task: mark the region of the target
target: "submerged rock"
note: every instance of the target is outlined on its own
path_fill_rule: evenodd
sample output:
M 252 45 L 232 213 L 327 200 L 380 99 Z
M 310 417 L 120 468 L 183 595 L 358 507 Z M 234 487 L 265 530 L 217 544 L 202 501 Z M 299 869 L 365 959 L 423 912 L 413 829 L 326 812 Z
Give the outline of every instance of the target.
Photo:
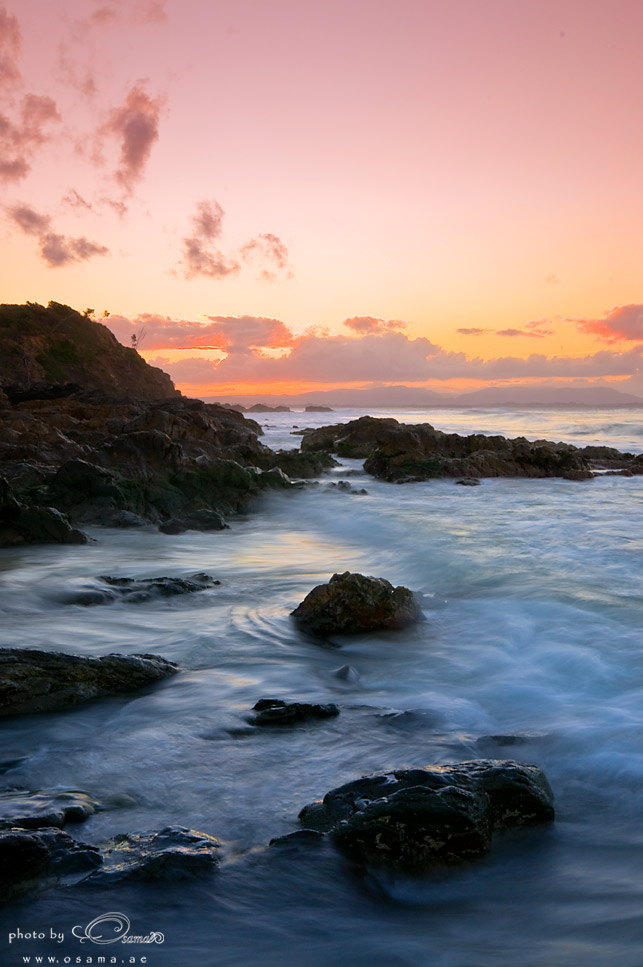
M 139 603 L 161 598 L 197 592 L 220 585 L 220 581 L 214 579 L 206 573 L 195 573 L 188 578 L 166 577 L 143 579 L 124 577 L 101 576 L 97 579 L 107 586 L 83 589 L 64 596 L 65 603 L 85 606 L 106 605 L 118 600 L 122 600 L 128 603 Z
M 554 819 L 553 795 L 544 774 L 538 767 L 507 760 L 476 760 L 452 765 L 403 770 L 356 780 L 329 792 L 322 801 L 304 807 L 299 819 L 305 827 L 329 833 L 338 849 L 358 864 L 403 872 L 420 872 L 441 864 L 451 864 L 474 858 L 488 851 L 493 832 L 511 827 L 549 822 Z
M 82 822 L 100 808 L 100 803 L 83 792 L 72 790 L 45 790 L 31 793 L 27 790 L 16 789 L 0 792 L 0 825 L 15 826 L 32 829 L 47 827 L 62 828 L 67 823 Z
M 216 871 L 218 864 L 217 852 L 221 845 L 214 837 L 182 826 L 169 826 L 160 831 L 122 834 L 103 845 L 103 866 L 91 879 L 100 882 L 116 882 L 127 879 L 140 880 L 174 881 L 187 879 Z
M 180 670 L 176 664 L 156 655 L 128 655 L 112 654 L 100 657 L 78 656 L 32 649 L 0 648 L 0 717 L 66 709 L 98 697 L 119 695 L 138 689 L 176 674 Z
M 33 889 L 43 888 L 58 882 L 72 883 L 85 878 L 101 865 L 102 859 L 98 848 L 75 840 L 70 836 L 58 829 L 52 828 L 34 830 L 21 828 L 0 830 L 0 897 L 7 900 Z
M 322 704 L 287 702 L 277 699 L 260 699 L 253 708 L 255 714 L 252 720 L 253 724 L 262 726 L 283 725 L 288 725 L 309 720 L 330 718 L 339 715 L 339 709 L 334 703 Z
M 334 574 L 329 583 L 316 586 L 291 614 L 302 627 L 313 633 L 323 635 L 335 633 L 356 633 L 384 629 L 399 629 L 422 619 L 422 612 L 411 591 L 403 586 L 395 587 L 385 579 L 348 572 Z

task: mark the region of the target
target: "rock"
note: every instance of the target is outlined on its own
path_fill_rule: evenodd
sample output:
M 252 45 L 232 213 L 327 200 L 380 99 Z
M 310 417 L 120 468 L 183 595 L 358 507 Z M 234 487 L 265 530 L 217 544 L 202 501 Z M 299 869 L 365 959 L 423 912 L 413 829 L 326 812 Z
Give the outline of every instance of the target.
M 47 790 L 36 792 L 16 789 L 0 792 L 0 825 L 5 826 L 15 826 L 32 829 L 44 827 L 54 827 L 61 828 L 69 822 L 82 822 L 100 808 L 100 804 L 86 793 L 72 790 Z
M 391 418 L 362 417 L 351 422 L 304 431 L 301 450 L 322 450 L 348 457 L 365 458 L 364 469 L 377 478 L 391 482 L 414 482 L 439 477 L 456 477 L 473 479 L 498 476 L 549 477 L 591 473 L 589 454 L 571 445 L 540 440 L 531 442 L 522 437 L 514 439 L 478 434 L 463 436 L 453 433 L 443 433 L 427 423 L 408 425 Z M 620 455 L 621 459 L 629 457 L 629 464 L 634 467 L 636 460 L 629 455 Z M 570 479 L 581 479 L 573 475 Z
M 458 764 L 397 771 L 393 773 L 359 779 L 329 792 L 322 801 L 303 808 L 299 819 L 306 828 L 329 833 L 335 845 L 352 860 L 362 865 L 405 873 L 426 871 L 437 865 L 458 863 L 486 853 L 490 846 L 493 832 L 511 827 L 549 822 L 554 819 L 553 794 L 540 768 L 507 760 L 477 760 Z
M 388 580 L 349 572 L 333 575 L 329 583 L 316 586 L 292 613 L 297 623 L 310 632 L 322 635 L 337 633 L 357 633 L 382 629 L 399 629 L 422 619 L 422 612 L 411 591 L 403 586 L 394 587 Z
M 130 880 L 176 881 L 189 879 L 214 872 L 218 867 L 218 852 L 221 844 L 212 836 L 180 826 L 170 826 L 156 832 L 129 833 L 118 836 L 103 845 L 103 866 L 93 875 L 92 880 L 102 884 Z
M 179 672 L 179 666 L 157 655 L 142 654 L 129 656 L 114 654 L 98 657 L 79 656 L 31 649 L 3 648 L 0 652 L 0 717 L 63 710 L 99 697 L 121 695 L 164 679 Z
M 31 890 L 45 888 L 57 882 L 72 883 L 84 879 L 103 863 L 100 852 L 96 847 L 74 840 L 67 834 L 58 829 L 51 828 L 35 830 L 13 828 L 0 831 L 0 895 L 5 899 L 10 899 Z
M 481 481 L 477 478 L 467 477 L 455 481 L 456 484 L 464 486 L 479 486 Z
M 318 831 L 310 829 L 301 829 L 281 836 L 274 838 L 269 841 L 269 846 L 273 847 L 286 848 L 295 851 L 301 848 L 308 849 L 312 847 L 320 846 L 324 841 L 324 834 Z
M 182 533 L 188 530 L 196 530 L 208 532 L 223 530 L 228 528 L 228 526 L 219 512 L 212 510 L 196 511 L 182 518 L 173 518 L 159 525 L 159 530 L 163 533 L 171 535 Z
M 589 470 L 583 469 L 572 469 L 563 474 L 564 479 L 572 481 L 582 481 L 594 478 L 595 474 Z
M 63 599 L 65 603 L 86 606 L 110 604 L 117 600 L 122 600 L 128 603 L 139 603 L 161 598 L 202 591 L 221 584 L 206 573 L 195 573 L 188 578 L 164 577 L 148 579 L 102 576 L 98 578 L 107 587 L 94 587 L 67 595 Z
M 331 407 L 324 405 L 306 405 L 305 408 L 305 412 L 333 412 L 333 409 Z
M 46 544 L 50 543 L 69 544 L 82 544 L 87 542 L 87 537 L 78 530 L 72 527 L 68 519 L 53 507 L 27 506 L 18 501 L 5 477 L 0 477 L 0 546 L 14 546 L 24 544 Z
M 268 412 L 291 412 L 290 408 L 284 405 L 272 406 L 260 403 L 256 403 L 248 408 L 247 412 L 261 413 Z
M 323 719 L 339 715 L 339 708 L 334 704 L 317 704 L 294 702 L 287 702 L 277 699 L 260 699 L 253 708 L 255 715 L 250 721 L 256 725 L 263 726 L 288 725 L 313 719 Z

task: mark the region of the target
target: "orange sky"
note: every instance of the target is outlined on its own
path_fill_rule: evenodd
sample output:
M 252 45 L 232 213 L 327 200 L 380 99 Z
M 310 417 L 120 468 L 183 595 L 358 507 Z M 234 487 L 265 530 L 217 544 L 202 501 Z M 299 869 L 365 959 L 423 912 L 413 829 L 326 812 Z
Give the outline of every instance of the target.
M 181 387 L 227 388 L 402 382 L 441 386 L 522 379 L 620 379 L 643 392 L 637 348 L 643 345 L 640 237 L 643 209 L 640 40 L 643 33 L 643 5 L 637 0 L 457 0 L 449 5 L 433 0 L 334 0 L 316 4 L 292 0 L 57 0 L 0 0 L 0 162 L 3 302 L 54 301 L 111 312 L 115 331 L 127 342 L 144 318 L 155 319 L 155 339 L 140 343 L 148 359 L 163 359 Z M 207 368 L 192 334 L 175 362 L 176 338 L 161 338 L 180 322 L 205 326 L 222 319 L 240 334 L 231 354 L 217 342 L 226 364 Z M 250 320 L 276 320 L 284 327 L 281 344 L 265 331 L 247 335 Z M 375 320 L 370 330 L 344 324 L 354 318 Z M 285 360 L 265 359 L 279 348 Z

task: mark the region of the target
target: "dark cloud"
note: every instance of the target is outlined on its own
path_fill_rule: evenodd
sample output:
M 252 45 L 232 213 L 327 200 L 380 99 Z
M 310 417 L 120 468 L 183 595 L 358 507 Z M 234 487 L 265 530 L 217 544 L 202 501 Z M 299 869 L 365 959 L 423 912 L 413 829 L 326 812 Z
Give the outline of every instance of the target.
M 120 162 L 115 172 L 115 178 L 127 193 L 131 192 L 136 181 L 140 180 L 152 149 L 159 136 L 159 126 L 162 98 L 152 98 L 144 88 L 143 82 L 138 82 L 128 93 L 122 106 L 113 109 L 107 122 L 101 129 L 101 134 L 114 137 L 120 144 Z
M 192 220 L 194 228 L 194 236 L 206 240 L 213 240 L 219 238 L 222 232 L 222 224 L 225 212 L 217 201 L 212 201 L 202 201 L 197 204 L 197 211 Z
M 643 304 L 629 304 L 628 305 L 615 307 L 609 311 L 603 319 L 596 320 L 575 318 L 569 321 L 573 321 L 581 332 L 596 336 L 608 342 L 629 341 L 643 341 Z
M 60 267 L 73 263 L 86 261 L 95 256 L 109 254 L 109 250 L 104 246 L 91 241 L 84 237 L 72 237 L 59 234 L 51 230 L 51 216 L 40 213 L 26 205 L 17 205 L 7 210 L 11 219 L 25 234 L 37 236 L 41 256 L 44 262 L 51 267 Z
M 61 120 L 55 102 L 50 97 L 42 95 L 27 94 L 22 99 L 17 110 L 17 117 L 13 120 L 5 115 L 0 114 L 0 179 L 5 182 L 17 181 L 25 177 L 30 171 L 32 158 L 40 146 L 50 138 L 49 125 Z
M 20 28 L 17 18 L 6 10 L 5 6 L 0 6 L 0 89 L 10 87 L 20 83 L 21 75 L 18 63 L 18 58 L 21 50 L 22 40 Z
M 370 316 L 356 316 L 348 318 L 343 321 L 343 325 L 358 333 L 379 333 L 399 330 L 405 328 L 407 323 L 400 320 L 386 320 Z
M 49 216 L 39 213 L 29 206 L 25 205 L 18 205 L 9 209 L 8 213 L 12 220 L 27 234 L 40 235 L 45 233 L 49 230 L 51 219 Z

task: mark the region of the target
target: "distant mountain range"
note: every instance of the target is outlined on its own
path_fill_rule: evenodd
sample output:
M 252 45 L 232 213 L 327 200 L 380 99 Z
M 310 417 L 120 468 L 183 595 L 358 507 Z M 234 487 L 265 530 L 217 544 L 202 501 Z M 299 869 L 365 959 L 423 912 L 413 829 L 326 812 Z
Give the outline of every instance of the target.
M 243 395 L 232 397 L 213 396 L 206 399 L 210 402 L 218 401 L 249 406 L 260 402 L 275 406 L 302 408 L 307 405 L 325 405 L 335 408 L 347 407 L 356 408 L 421 407 L 447 406 L 451 407 L 556 406 L 610 406 L 643 405 L 643 398 L 605 386 L 584 387 L 536 386 L 524 384 L 502 387 L 489 387 L 466 393 L 454 395 L 401 385 L 338 390 L 316 391 L 296 395 L 254 396 Z

